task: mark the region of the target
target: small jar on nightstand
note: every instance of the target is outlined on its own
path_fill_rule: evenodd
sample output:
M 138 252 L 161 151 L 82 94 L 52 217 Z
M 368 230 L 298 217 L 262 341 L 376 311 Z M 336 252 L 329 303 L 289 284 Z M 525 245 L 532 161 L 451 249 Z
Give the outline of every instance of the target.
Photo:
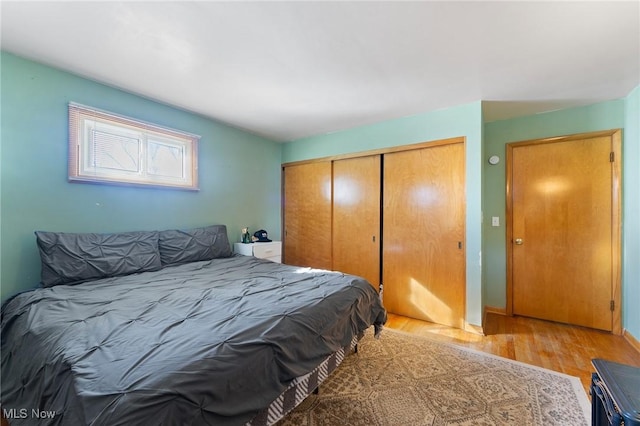
M 236 253 L 247 256 L 253 256 L 259 258 L 266 259 L 277 263 L 281 263 L 281 257 L 282 245 L 281 241 L 273 241 L 269 242 L 256 242 L 248 244 L 242 243 L 234 243 L 234 253 Z

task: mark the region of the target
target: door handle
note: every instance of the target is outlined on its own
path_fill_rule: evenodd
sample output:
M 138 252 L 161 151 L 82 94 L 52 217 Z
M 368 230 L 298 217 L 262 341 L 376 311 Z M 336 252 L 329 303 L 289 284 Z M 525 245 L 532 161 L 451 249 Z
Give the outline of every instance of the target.
M 514 241 L 515 244 L 518 245 L 522 245 L 523 243 L 523 239 L 519 238 L 516 238 Z

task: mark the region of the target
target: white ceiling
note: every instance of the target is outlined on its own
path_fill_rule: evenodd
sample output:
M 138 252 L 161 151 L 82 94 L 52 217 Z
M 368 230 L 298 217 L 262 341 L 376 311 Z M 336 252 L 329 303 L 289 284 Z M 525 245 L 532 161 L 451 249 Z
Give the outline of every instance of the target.
M 1 1 L 1 49 L 149 98 L 189 110 L 278 141 L 286 141 L 482 100 L 485 122 L 625 97 L 640 81 L 640 2 L 577 1 L 534 2 L 514 1 L 485 2 L 477 0 L 468 2 L 334 1 L 236 2 L 59 2 Z

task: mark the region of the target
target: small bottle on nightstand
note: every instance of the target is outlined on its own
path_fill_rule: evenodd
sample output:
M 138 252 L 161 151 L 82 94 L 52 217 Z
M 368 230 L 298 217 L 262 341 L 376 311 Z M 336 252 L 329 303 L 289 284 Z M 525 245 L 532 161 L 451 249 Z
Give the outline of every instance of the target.
M 241 234 L 242 243 L 243 243 L 247 244 L 252 242 L 248 227 L 244 228 L 242 228 L 242 236 Z

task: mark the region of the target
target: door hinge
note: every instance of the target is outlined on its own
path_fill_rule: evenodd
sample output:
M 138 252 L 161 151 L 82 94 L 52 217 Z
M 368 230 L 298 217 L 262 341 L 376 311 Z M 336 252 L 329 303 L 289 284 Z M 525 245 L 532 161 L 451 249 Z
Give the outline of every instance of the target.
M 614 152 L 610 152 L 610 162 L 614 162 L 615 160 L 615 156 Z
M 610 310 L 613 311 L 615 310 L 615 304 L 614 300 L 611 300 L 610 303 Z

